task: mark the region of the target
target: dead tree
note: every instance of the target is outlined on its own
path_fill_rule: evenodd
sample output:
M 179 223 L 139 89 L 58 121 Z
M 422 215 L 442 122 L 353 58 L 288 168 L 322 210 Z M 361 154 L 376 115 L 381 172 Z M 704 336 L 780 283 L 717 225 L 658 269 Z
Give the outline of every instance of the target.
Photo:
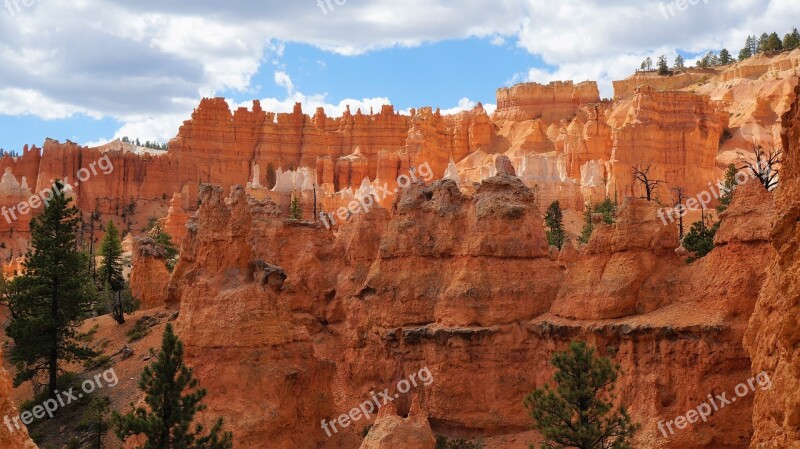
M 752 160 L 744 157 L 740 154 L 740 159 L 744 164 L 738 168 L 749 170 L 760 182 L 768 191 L 772 191 L 779 184 L 779 171 L 777 167 L 782 163 L 782 149 L 772 149 L 767 152 L 759 145 L 755 144 L 752 154 Z
M 651 168 L 651 165 L 649 165 L 644 169 L 642 169 L 637 167 L 633 167 L 633 176 L 635 181 L 641 182 L 645 189 L 647 201 L 652 201 L 652 197 L 658 187 L 664 183 L 664 181 L 660 180 L 651 179 L 649 172 Z
M 679 233 L 680 239 L 682 242 L 684 235 L 683 212 L 680 206 L 682 205 L 683 201 L 687 198 L 684 187 L 680 186 L 677 186 L 671 189 L 675 193 L 676 199 L 673 211 L 678 214 L 679 224 Z

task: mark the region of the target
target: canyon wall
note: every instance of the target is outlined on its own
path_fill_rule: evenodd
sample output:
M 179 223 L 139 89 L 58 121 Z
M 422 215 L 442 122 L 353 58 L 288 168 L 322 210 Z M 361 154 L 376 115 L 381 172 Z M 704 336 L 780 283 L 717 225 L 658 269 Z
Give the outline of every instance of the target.
M 4 420 L 0 425 L 0 446 L 4 449 L 37 449 L 37 447 L 29 438 L 27 429 L 19 420 L 19 411 L 14 404 L 12 399 L 13 395 L 10 374 L 0 365 L 0 420 Z M 15 427 L 14 420 L 15 417 L 20 428 Z M 2 351 L 0 347 L 0 360 L 3 356 Z
M 716 155 L 723 129 L 723 124 L 709 98 L 687 92 L 660 92 L 650 87 L 641 87 L 631 99 L 622 102 L 610 115 L 609 122 L 613 129 L 612 169 L 611 180 L 613 187 L 620 196 L 644 196 L 644 187 L 639 183 L 635 183 L 633 176 L 634 167 L 644 169 L 650 166 L 650 179 L 664 181 L 659 194 L 664 203 L 672 202 L 670 188 L 682 186 L 689 196 L 708 189 L 708 183 L 717 181 Z
M 276 448 L 337 448 L 376 447 L 376 440 L 388 437 L 412 408 L 411 396 L 399 395 L 393 403 L 399 414 L 368 432 L 373 419 L 364 419 L 329 435 L 319 423 L 331 421 L 381 391 L 425 367 L 432 373 L 432 384 L 411 390 L 419 405 L 434 433 L 456 438 L 483 436 L 491 448 L 495 439 L 521 434 L 506 449 L 523 449 L 537 440 L 521 400 L 551 379 L 550 355 L 577 338 L 587 340 L 624 367 L 617 394 L 643 426 L 636 447 L 688 449 L 746 449 L 751 433 L 752 395 L 688 430 L 663 435 L 657 426 L 695 407 L 713 392 L 732 391 L 735 385 L 750 378 L 750 362 L 741 342 L 773 252 L 767 240 L 772 195 L 762 189 L 743 189 L 731 207 L 729 224 L 723 223 L 717 249 L 701 261 L 688 266 L 671 250 L 678 246 L 677 231 L 657 218 L 657 204 L 633 199 L 624 204 L 617 225 L 598 229 L 584 252 L 553 253 L 547 246 L 536 193 L 503 167 L 466 196 L 452 179 L 413 185 L 399 194 L 389 210 L 381 208 L 352 216 L 334 236 L 317 223 L 291 221 L 271 199 L 257 200 L 238 187 L 227 196 L 221 188 L 203 187 L 201 208 L 188 224 L 180 259 L 168 287 L 171 303 L 179 303 L 178 329 L 187 346 L 187 358 L 208 390 L 209 414 L 242 417 L 231 423 L 238 448 L 268 441 Z M 412 435 L 426 432 L 416 419 Z M 583 295 L 590 288 L 603 294 Z
M 755 431 L 750 449 L 800 448 L 800 406 L 800 326 L 797 319 L 800 315 L 799 292 L 800 266 L 800 229 L 798 225 L 800 218 L 800 84 L 794 89 L 794 100 L 791 108 L 783 117 L 783 127 L 782 140 L 785 151 L 780 187 L 776 190 L 776 214 L 770 236 L 771 243 L 777 253 L 776 257 L 769 261 L 767 278 L 760 295 L 744 341 L 752 359 L 752 369 L 754 373 L 765 370 L 772 374 L 774 387 L 770 390 L 761 392 L 756 396 L 753 417 Z

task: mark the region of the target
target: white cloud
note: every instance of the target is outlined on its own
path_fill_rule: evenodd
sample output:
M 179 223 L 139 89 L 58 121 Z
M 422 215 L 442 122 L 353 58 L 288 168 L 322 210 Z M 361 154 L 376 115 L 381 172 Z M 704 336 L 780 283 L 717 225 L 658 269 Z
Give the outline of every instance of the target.
M 678 51 L 697 53 L 727 47 L 735 56 L 747 35 L 772 30 L 784 33 L 800 21 L 800 8 L 796 0 L 705 0 L 665 19 L 659 1 L 605 0 L 476 0 L 464 3 L 445 0 L 391 0 L 349 1 L 324 15 L 313 1 L 264 0 L 257 2 L 231 2 L 221 9 L 217 0 L 139 0 L 132 2 L 117 0 L 46 0 L 13 14 L 0 11 L 0 110 L 11 115 L 29 114 L 53 120 L 83 114 L 93 117 L 111 117 L 125 124 L 116 135 L 128 134 L 147 139 L 171 137 L 201 97 L 234 91 L 246 93 L 253 90 L 252 78 L 266 63 L 276 66 L 274 82 L 288 91 L 285 99 L 264 99 L 264 109 L 291 110 L 295 101 L 300 101 L 308 112 L 321 105 L 331 115 L 341 112 L 349 102 L 352 110 L 381 106 L 388 98 L 329 99 L 327 94 L 302 94 L 282 65 L 284 42 L 304 43 L 348 56 L 393 47 L 409 47 L 446 40 L 480 36 L 495 45 L 514 45 L 533 55 L 538 55 L 551 70 L 534 69 L 522 74 L 508 74 L 512 81 L 598 80 L 603 96 L 611 97 L 611 80 L 627 77 L 646 56 L 673 55 Z M 465 109 L 473 102 L 463 100 L 448 112 Z M 493 61 L 476 61 L 476 70 Z

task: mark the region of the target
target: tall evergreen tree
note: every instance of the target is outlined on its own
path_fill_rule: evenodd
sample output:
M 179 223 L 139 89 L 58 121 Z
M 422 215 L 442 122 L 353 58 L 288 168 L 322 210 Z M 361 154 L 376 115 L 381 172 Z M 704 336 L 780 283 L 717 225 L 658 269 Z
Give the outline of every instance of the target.
M 658 73 L 663 76 L 666 75 L 670 73 L 668 64 L 667 59 L 665 55 L 662 55 L 657 58 L 657 65 Z
M 547 210 L 545 217 L 545 224 L 548 229 L 546 233 L 549 245 L 556 246 L 559 250 L 562 249 L 566 239 L 563 222 L 563 213 L 559 201 L 555 201 L 550 204 Z
M 768 51 L 768 45 L 769 35 L 766 33 L 762 33 L 758 40 L 758 52 L 762 53 Z
M 223 431 L 223 420 L 219 419 L 207 433 L 202 425 L 196 424 L 192 430 L 195 415 L 206 408 L 201 402 L 207 394 L 206 390 L 198 387 L 199 383 L 194 376 L 193 370 L 185 365 L 183 359 L 183 344 L 174 333 L 171 324 L 168 323 L 163 335 L 162 346 L 155 361 L 144 369 L 139 382 L 139 387 L 145 394 L 145 407 L 136 407 L 125 416 L 114 412 L 113 420 L 117 436 L 124 441 L 132 436 L 140 436 L 144 438 L 144 444 L 136 449 L 229 449 L 233 448 L 231 432 Z
M 103 284 L 108 284 L 113 292 L 117 292 L 123 289 L 125 283 L 123 273 L 122 260 L 122 249 L 119 231 L 112 221 L 109 220 L 104 238 L 101 244 L 100 253 L 103 259 L 99 270 L 100 280 Z
M 755 56 L 758 53 L 759 49 L 759 39 L 754 35 L 750 37 L 749 45 L 749 49 L 751 56 Z
M 31 220 L 31 247 L 23 264 L 24 273 L 12 281 L 9 291 L 9 302 L 12 318 L 6 332 L 15 342 L 10 354 L 18 369 L 15 381 L 17 386 L 26 381 L 36 381 L 41 376 L 46 377 L 49 396 L 53 396 L 57 388 L 59 375 L 64 372 L 65 364 L 89 360 L 95 353 L 76 340 L 77 330 L 87 315 L 96 298 L 96 293 L 88 269 L 88 258 L 78 250 L 78 233 L 80 222 L 78 209 L 71 205 L 71 198 L 65 196 L 63 184 L 57 181 L 52 190 L 52 199 L 45 205 L 42 215 Z
M 298 198 L 296 196 L 292 196 L 290 207 L 290 219 L 298 220 L 302 219 L 302 210 L 299 204 Z
M 588 243 L 590 239 L 594 229 L 593 217 L 594 211 L 594 205 L 590 202 L 586 203 L 584 213 L 584 225 L 581 232 L 581 235 L 578 240 L 580 244 L 584 244 Z
M 679 55 L 675 58 L 674 66 L 675 70 L 684 70 L 685 68 L 685 59 L 683 56 Z
M 128 289 L 123 274 L 122 259 L 122 249 L 119 232 L 111 219 L 106 227 L 106 232 L 100 248 L 100 253 L 103 259 L 99 272 L 99 287 L 107 299 L 107 306 L 116 323 L 125 324 L 125 313 L 132 313 L 137 307 L 137 303 Z
M 733 197 L 733 191 L 737 184 L 736 175 L 738 171 L 735 163 L 730 163 L 727 168 L 725 174 L 722 191 L 720 197 L 720 204 L 717 208 L 718 212 L 722 212 L 727 209 L 731 202 Z
M 769 36 L 767 40 L 767 46 L 768 52 L 774 53 L 778 53 L 783 51 L 782 41 L 776 32 L 772 32 Z
M 535 422 L 534 427 L 545 439 L 540 449 L 572 448 L 585 449 L 633 449 L 630 440 L 639 428 L 633 421 L 624 406 L 615 409 L 613 390 L 621 369 L 607 358 L 595 356 L 595 350 L 583 342 L 572 342 L 568 351 L 555 353 L 550 363 L 557 369 L 553 378 L 557 386 L 553 390 L 549 385 L 536 390 L 526 398 L 525 404 Z
M 92 449 L 104 449 L 103 439 L 109 430 L 108 422 L 110 399 L 106 396 L 92 399 L 80 423 L 79 428 L 87 431 L 91 434 L 90 443 Z
M 800 48 L 800 33 L 797 28 L 794 28 L 792 32 L 785 35 L 783 42 L 783 47 L 785 51 L 791 51 L 795 49 Z
M 739 62 L 749 58 L 754 54 L 752 50 L 754 37 L 748 35 L 746 40 L 745 45 L 740 51 L 738 56 Z
M 720 52 L 718 61 L 720 65 L 727 65 L 733 62 L 733 59 L 729 51 L 725 48 L 723 48 Z

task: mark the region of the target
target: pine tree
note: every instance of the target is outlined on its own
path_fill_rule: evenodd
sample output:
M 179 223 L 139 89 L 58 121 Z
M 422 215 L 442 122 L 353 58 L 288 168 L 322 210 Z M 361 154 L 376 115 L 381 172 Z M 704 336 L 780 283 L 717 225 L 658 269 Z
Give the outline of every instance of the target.
M 302 217 L 302 211 L 300 207 L 299 202 L 296 196 L 292 196 L 290 208 L 290 219 L 296 220 L 300 220 Z
M 584 225 L 582 229 L 581 235 L 578 240 L 580 244 L 584 244 L 588 243 L 590 239 L 594 229 L 593 218 L 594 210 L 594 206 L 590 203 L 585 204 L 584 219 Z
M 160 226 L 155 226 L 151 232 L 152 236 L 156 243 L 163 249 L 166 266 L 170 272 L 172 272 L 177 262 L 179 252 L 170 235 L 163 230 Z
M 88 256 L 78 251 L 77 234 L 80 222 L 78 209 L 71 205 L 72 199 L 65 196 L 62 183 L 57 181 L 53 188 L 52 199 L 45 205 L 42 215 L 31 220 L 31 247 L 23 264 L 24 273 L 11 282 L 9 300 L 12 318 L 6 332 L 15 342 L 10 354 L 18 370 L 15 380 L 17 386 L 26 381 L 35 381 L 43 374 L 47 379 L 48 395 L 53 396 L 57 388 L 59 375 L 65 371 L 65 364 L 89 360 L 97 354 L 76 340 L 77 331 L 97 297 L 89 272 Z
M 766 33 L 762 33 L 758 40 L 758 51 L 759 53 L 763 53 L 768 51 L 768 45 L 769 35 Z
M 106 433 L 110 430 L 108 421 L 110 400 L 107 396 L 92 399 L 85 414 L 80 422 L 79 429 L 88 431 L 91 436 L 90 442 L 92 449 L 104 449 L 103 439 Z
M 791 51 L 795 49 L 800 48 L 800 33 L 797 28 L 794 28 L 792 33 L 786 34 L 783 41 L 783 47 L 785 51 Z
M 664 76 L 670 74 L 669 67 L 666 56 L 662 55 L 657 58 L 657 67 L 659 75 L 660 75 Z
M 675 70 L 684 70 L 685 68 L 685 60 L 683 56 L 679 55 L 675 58 L 674 66 Z
M 133 407 L 132 411 L 125 415 L 115 412 L 112 419 L 117 436 L 124 441 L 133 435 L 143 437 L 145 443 L 136 449 L 229 449 L 233 448 L 231 432 L 223 431 L 223 420 L 219 418 L 207 434 L 203 425 L 192 425 L 196 414 L 206 408 L 202 402 L 208 392 L 200 387 L 192 368 L 187 367 L 183 360 L 183 344 L 174 333 L 171 324 L 168 323 L 164 331 L 161 349 L 157 355 L 156 360 L 144 369 L 139 382 L 139 387 L 144 393 L 146 407 Z
M 767 40 L 767 51 L 771 53 L 779 53 L 783 51 L 782 41 L 776 32 L 772 32 L 769 36 Z
M 100 253 L 103 259 L 99 270 L 100 280 L 103 284 L 108 284 L 113 292 L 119 291 L 123 289 L 125 283 L 123 275 L 122 258 L 122 249 L 119 231 L 111 220 L 108 221 L 104 238 L 101 244 Z
M 727 49 L 724 48 L 720 51 L 719 56 L 719 61 L 718 61 L 720 65 L 727 65 L 733 62 L 733 59 L 730 53 Z
M 572 448 L 585 449 L 632 449 L 631 439 L 640 426 L 635 424 L 624 406 L 615 408 L 613 391 L 621 369 L 608 358 L 595 356 L 595 350 L 583 342 L 572 342 L 568 351 L 555 353 L 550 363 L 557 369 L 553 379 L 557 385 L 554 390 L 548 385 L 532 392 L 524 402 L 535 422 L 534 427 L 545 439 L 540 449 Z
M 685 249 L 694 253 L 695 257 L 691 257 L 686 261 L 689 262 L 704 257 L 714 249 L 714 238 L 720 226 L 720 222 L 716 222 L 711 226 L 706 226 L 705 219 L 701 219 L 693 224 L 690 230 L 684 238 L 682 244 Z
M 103 313 L 109 312 L 115 321 L 120 324 L 125 324 L 125 314 L 134 312 L 138 307 L 137 301 L 132 296 L 123 275 L 122 259 L 122 249 L 119 232 L 111 219 L 106 227 L 106 232 L 100 248 L 100 253 L 103 259 L 99 272 L 102 293 L 107 301 L 106 309 Z
M 565 243 L 566 236 L 563 223 L 563 213 L 559 201 L 555 201 L 550 204 L 547 210 L 545 217 L 545 223 L 548 229 L 546 232 L 549 246 L 556 246 L 560 251 Z
M 752 56 L 755 56 L 758 52 L 759 45 L 759 41 L 757 37 L 755 35 L 751 36 L 750 35 L 749 47 L 749 51 Z
M 618 205 L 617 201 L 612 201 L 608 196 L 603 201 L 597 204 L 594 208 L 594 213 L 598 213 L 601 214 L 605 223 L 610 225 L 614 223 L 616 220 Z
M 745 46 L 740 50 L 738 58 L 740 62 L 753 56 L 753 52 L 752 50 L 754 37 L 748 35 L 745 44 Z
M 732 201 L 733 191 L 738 183 L 736 179 L 737 169 L 736 164 L 732 163 L 728 165 L 725 175 L 722 191 L 720 197 L 720 205 L 716 208 L 720 213 L 726 210 Z

